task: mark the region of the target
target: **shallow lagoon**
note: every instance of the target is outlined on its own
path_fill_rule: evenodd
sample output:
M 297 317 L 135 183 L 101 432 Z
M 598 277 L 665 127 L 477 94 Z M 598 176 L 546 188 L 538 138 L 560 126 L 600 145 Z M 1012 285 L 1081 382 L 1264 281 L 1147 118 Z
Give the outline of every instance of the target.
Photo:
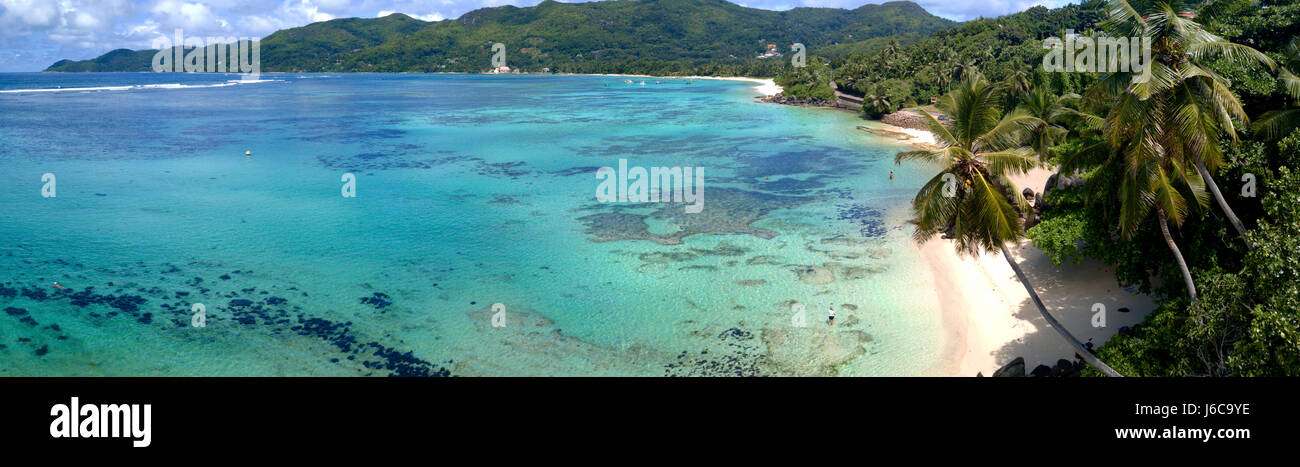
M 784 375 L 926 375 L 940 357 L 942 334 L 929 271 L 909 242 L 905 221 L 908 201 L 927 174 L 925 167 L 892 164 L 899 145 L 854 129 L 860 122 L 844 113 L 757 103 L 750 82 L 661 79 L 662 84 L 626 85 L 624 78 L 583 76 L 369 75 L 263 75 L 268 82 L 215 87 L 233 76 L 129 74 L 0 74 L 0 90 L 178 83 L 194 87 L 0 94 L 0 309 L 0 374 L 7 375 Z M 637 166 L 688 166 L 705 168 L 704 211 L 687 215 L 680 204 L 598 203 L 596 168 L 617 165 L 620 157 Z M 43 173 L 57 175 L 57 197 L 41 198 Z M 357 198 L 340 196 L 342 174 L 355 173 Z M 193 303 L 205 304 L 207 327 L 190 327 Z M 492 303 L 506 305 L 506 326 L 492 327 Z M 795 302 L 806 305 L 806 327 L 791 326 Z M 834 305 L 839 315 L 833 329 L 825 324 L 826 307 Z

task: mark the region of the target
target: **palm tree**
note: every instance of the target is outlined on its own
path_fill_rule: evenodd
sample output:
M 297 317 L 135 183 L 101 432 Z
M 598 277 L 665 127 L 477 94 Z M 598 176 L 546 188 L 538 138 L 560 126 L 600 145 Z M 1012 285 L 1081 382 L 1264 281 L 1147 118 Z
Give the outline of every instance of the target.
M 1131 95 L 1142 101 L 1155 100 L 1159 104 L 1148 108 L 1160 114 L 1146 115 L 1124 112 L 1116 106 L 1106 118 L 1117 134 L 1131 135 L 1134 127 L 1151 127 L 1150 140 L 1143 143 L 1155 146 L 1167 157 L 1178 158 L 1194 168 L 1209 188 L 1225 216 L 1249 248 L 1244 226 L 1224 198 L 1211 174 L 1222 161 L 1222 153 L 1217 143 L 1221 134 L 1226 134 L 1236 143 L 1237 137 L 1234 121 L 1248 122 L 1248 118 L 1226 79 L 1202 64 L 1204 60 L 1219 58 L 1239 64 L 1257 63 L 1272 69 L 1277 65 L 1264 54 L 1250 47 L 1230 42 L 1208 32 L 1192 19 L 1183 16 L 1167 3 L 1159 3 L 1145 16 L 1140 16 L 1126 0 L 1108 0 L 1108 17 L 1101 25 L 1114 37 L 1150 37 L 1153 49 L 1148 80 L 1134 81 L 1136 71 L 1115 73 L 1106 76 L 1093 89 L 1105 96 Z
M 1121 376 L 1095 357 L 1049 313 L 1025 275 L 1006 248 L 1006 243 L 1023 239 L 1024 232 L 1019 213 L 1029 210 L 1029 204 L 1007 179 L 1008 175 L 1026 172 L 1038 164 L 1033 152 L 1023 145 L 1027 133 L 1038 125 L 1038 119 L 1020 110 L 1004 115 L 999 105 L 1003 88 L 988 83 L 977 71 L 970 74 L 948 94 L 938 99 L 936 106 L 951 117 L 952 129 L 947 128 L 925 110 L 917 109 L 928 121 L 939 145 L 938 149 L 903 152 L 896 155 L 895 162 L 920 161 L 938 165 L 942 170 L 921 188 L 913 202 L 915 232 L 913 238 L 922 244 L 941 232 L 953 237 L 958 254 L 977 254 L 983 251 L 1000 252 L 1011 266 L 1042 316 L 1086 361 L 1109 376 Z
M 1092 148 L 1093 152 L 1110 151 L 1107 174 L 1120 178 L 1116 193 L 1120 212 L 1119 220 L 1121 236 L 1126 239 L 1132 238 L 1141 223 L 1154 213 L 1166 244 L 1174 256 L 1182 274 L 1189 297 L 1193 303 L 1197 301 L 1196 287 L 1181 251 L 1172 237 L 1168 224 L 1171 220 L 1179 227 L 1189 214 L 1188 199 L 1200 208 L 1206 204 L 1206 194 L 1202 177 L 1186 166 L 1185 159 L 1178 154 L 1166 150 L 1169 142 L 1164 140 L 1166 129 L 1162 124 L 1167 113 L 1166 102 L 1160 99 L 1143 99 L 1134 93 L 1124 92 L 1112 98 L 1113 103 L 1103 121 L 1102 136 L 1106 149 Z
M 1009 95 L 1018 98 L 1023 97 L 1029 93 L 1033 87 L 1030 73 L 1023 67 L 1010 73 L 1004 81 L 1004 85 L 1007 89 Z
M 1143 101 L 1130 94 L 1113 97 L 1107 106 L 1092 100 L 1091 108 L 1077 109 L 1065 108 L 1060 119 L 1070 121 L 1082 136 L 1083 146 L 1058 157 L 1060 173 L 1091 172 L 1084 195 L 1090 204 L 1100 204 L 1103 209 L 1117 209 L 1120 214 L 1118 224 L 1120 238 L 1131 239 L 1142 222 L 1154 213 L 1164 241 L 1176 259 L 1191 301 L 1197 302 L 1197 291 L 1185 261 L 1167 226 L 1171 219 L 1179 227 L 1189 213 L 1188 200 L 1198 207 L 1205 207 L 1207 202 L 1204 184 L 1198 174 L 1185 167 L 1181 159 L 1168 156 L 1160 145 L 1154 143 L 1158 119 L 1160 101 L 1152 99 Z M 1116 128 L 1111 114 L 1117 111 L 1127 115 L 1129 120 L 1138 122 L 1127 128 L 1128 133 Z M 1103 107 L 1113 111 L 1095 112 Z
M 1165 152 L 1165 147 L 1157 142 L 1161 128 L 1155 122 L 1166 110 L 1159 107 L 1163 102 L 1153 99 L 1142 101 L 1130 94 L 1122 97 L 1115 106 L 1124 116 L 1122 120 L 1133 122 L 1140 119 L 1142 114 L 1149 115 L 1148 120 L 1128 129 L 1135 132 L 1127 135 L 1111 126 L 1103 131 L 1109 131 L 1108 143 L 1118 149 L 1125 167 L 1119 187 L 1120 221 L 1121 235 L 1130 239 L 1140 224 L 1154 212 L 1163 237 L 1179 267 L 1191 302 L 1197 302 L 1197 291 L 1185 259 L 1170 232 L 1169 221 L 1180 227 L 1189 213 L 1188 200 L 1192 201 L 1199 207 L 1206 207 L 1208 203 L 1203 180 L 1200 174 L 1186 167 L 1184 158 Z
M 949 85 L 953 80 L 954 75 L 959 71 L 955 65 L 957 61 L 957 54 L 945 45 L 940 48 L 937 61 L 938 65 L 935 69 L 939 71 L 934 73 L 940 87 L 946 91 Z
M 1024 111 L 1038 119 L 1039 123 L 1031 132 L 1030 147 L 1034 149 L 1040 162 L 1046 163 L 1048 148 L 1059 143 L 1068 132 L 1067 129 L 1056 124 L 1062 117 L 1073 112 L 1066 104 L 1072 100 L 1079 99 L 1079 95 L 1070 93 L 1060 96 L 1055 95 L 1045 87 L 1038 87 L 1033 89 L 1023 101 L 1020 106 Z
M 1255 120 L 1254 125 L 1255 132 L 1266 139 L 1275 140 L 1284 137 L 1300 126 L 1300 108 L 1293 107 L 1268 111 Z M 1284 49 L 1284 56 L 1288 58 L 1279 71 L 1279 78 L 1282 82 L 1284 91 L 1292 100 L 1293 105 L 1300 104 L 1300 78 L 1290 71 L 1300 65 L 1300 37 L 1292 37 Z
M 877 90 L 867 94 L 863 99 L 863 112 L 877 119 L 884 114 L 892 111 L 893 107 L 887 96 Z

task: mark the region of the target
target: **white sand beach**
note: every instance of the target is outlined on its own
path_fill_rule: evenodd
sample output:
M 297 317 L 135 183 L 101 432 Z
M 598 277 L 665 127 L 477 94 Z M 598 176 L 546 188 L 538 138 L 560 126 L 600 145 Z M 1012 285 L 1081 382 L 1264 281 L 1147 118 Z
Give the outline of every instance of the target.
M 936 376 L 989 376 L 1000 367 L 1017 357 L 1025 357 L 1027 371 L 1041 364 L 1051 366 L 1059 359 L 1073 360 L 1074 350 L 1042 318 L 1010 266 L 1001 255 L 986 253 L 974 258 L 957 256 L 951 241 L 936 238 L 918 247 L 931 267 L 948 341 L 944 351 L 950 355 L 931 373 Z M 1138 324 L 1156 306 L 1149 296 L 1127 292 L 1117 283 L 1111 270 L 1096 260 L 1087 259 L 1078 264 L 1053 265 L 1049 258 L 1027 240 L 1010 250 L 1050 312 L 1078 339 L 1100 346 L 1121 327 Z M 1052 171 L 1037 168 L 1029 174 L 1012 178 L 1020 190 L 1029 186 L 1039 193 Z M 1106 319 L 1105 328 L 1093 327 L 1091 322 L 1095 303 L 1105 307 Z M 1119 308 L 1129 308 L 1127 313 L 1118 312 Z
M 924 130 L 901 127 L 889 124 L 876 120 L 868 120 L 864 127 L 880 131 L 882 135 L 897 135 L 894 137 L 900 141 L 919 147 L 924 148 L 937 144 L 935 136 L 932 132 Z
M 711 77 L 693 76 L 689 79 L 706 79 L 727 80 L 752 82 L 758 84 L 752 88 L 763 96 L 772 96 L 782 92 L 783 88 L 775 83 L 773 79 L 738 77 Z
M 1000 254 L 985 253 L 977 257 L 962 257 L 957 254 L 951 241 L 935 238 L 923 245 L 915 245 L 929 264 L 938 298 L 946 339 L 943 359 L 929 373 L 934 376 L 987 376 L 1017 357 L 1025 357 L 1027 372 L 1040 364 L 1051 366 L 1059 359 L 1073 360 L 1074 350 L 1055 330 L 1049 328 L 1010 266 Z M 1026 240 L 1008 248 L 1053 316 L 1081 341 L 1100 346 L 1121 327 L 1136 325 L 1156 307 L 1154 301 L 1146 295 L 1125 291 L 1117 282 L 1112 271 L 1099 261 L 1086 259 L 1077 264 L 1053 265 L 1046 255 Z M 861 126 L 870 132 L 921 148 L 930 148 L 937 143 L 933 133 L 872 120 Z M 1040 194 L 1053 171 L 1042 168 L 1011 178 L 1019 191 L 1028 188 Z M 1105 327 L 1092 327 L 1093 306 L 1099 303 L 1106 311 Z
M 772 96 L 781 93 L 783 88 L 775 83 L 773 79 L 767 78 L 735 77 L 701 76 L 660 76 L 627 74 L 596 74 L 596 76 L 606 76 L 636 78 L 674 79 L 715 80 L 724 80 L 752 82 L 757 84 L 753 89 L 763 96 Z

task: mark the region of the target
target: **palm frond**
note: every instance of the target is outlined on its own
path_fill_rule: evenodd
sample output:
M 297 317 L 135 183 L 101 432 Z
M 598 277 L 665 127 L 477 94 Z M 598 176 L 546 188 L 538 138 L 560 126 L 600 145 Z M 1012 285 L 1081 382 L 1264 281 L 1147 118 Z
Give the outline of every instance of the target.
M 1017 109 L 999 120 L 997 124 L 985 130 L 972 141 L 971 150 L 975 152 L 986 151 L 997 151 L 1007 148 L 1023 145 L 1031 132 L 1041 124 L 1045 125 L 1045 122 L 1025 109 Z
M 1247 65 L 1253 63 L 1262 65 L 1273 71 L 1277 66 L 1276 62 L 1263 53 L 1249 46 L 1221 40 L 1213 42 L 1205 42 L 1189 44 L 1185 51 L 1189 57 L 1198 61 L 1215 58 L 1220 58 L 1236 64 Z
M 1262 115 L 1255 120 L 1252 126 L 1254 132 L 1267 140 L 1274 140 L 1279 139 L 1289 134 L 1297 128 L 1300 128 L 1300 109 L 1293 108 L 1289 109 L 1274 110 L 1267 112 Z
M 1281 68 L 1279 72 L 1279 80 L 1281 81 L 1286 92 L 1292 99 L 1300 100 L 1300 77 L 1298 77 L 1286 68 Z
M 1024 174 L 1038 166 L 1039 162 L 1030 148 L 1021 147 L 995 152 L 976 153 L 976 158 L 982 160 L 985 164 L 989 173 L 999 177 Z
M 1100 27 L 1114 37 L 1136 37 L 1145 35 L 1145 23 L 1140 14 L 1125 0 L 1107 0 L 1106 5 L 1107 18 L 1100 23 Z
M 913 161 L 936 165 L 945 170 L 952 166 L 954 159 L 960 156 L 959 151 L 964 153 L 963 149 L 953 146 L 930 150 L 920 150 L 901 152 L 895 155 L 895 163 L 900 164 L 905 161 Z
M 945 126 L 936 118 L 924 109 L 918 108 L 908 109 L 919 114 L 925 119 L 930 130 L 935 136 L 938 143 L 945 146 L 962 146 L 961 141 Z

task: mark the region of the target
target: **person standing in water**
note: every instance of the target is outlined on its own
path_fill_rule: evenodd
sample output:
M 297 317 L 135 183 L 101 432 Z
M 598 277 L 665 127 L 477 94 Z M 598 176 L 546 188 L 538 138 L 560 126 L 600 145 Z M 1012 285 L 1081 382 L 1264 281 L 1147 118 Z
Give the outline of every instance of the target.
M 836 314 L 835 309 L 834 311 L 833 306 L 829 307 L 829 311 L 828 322 L 829 325 L 833 325 Z
M 890 181 L 892 182 L 894 179 L 894 172 L 892 171 L 890 171 Z

